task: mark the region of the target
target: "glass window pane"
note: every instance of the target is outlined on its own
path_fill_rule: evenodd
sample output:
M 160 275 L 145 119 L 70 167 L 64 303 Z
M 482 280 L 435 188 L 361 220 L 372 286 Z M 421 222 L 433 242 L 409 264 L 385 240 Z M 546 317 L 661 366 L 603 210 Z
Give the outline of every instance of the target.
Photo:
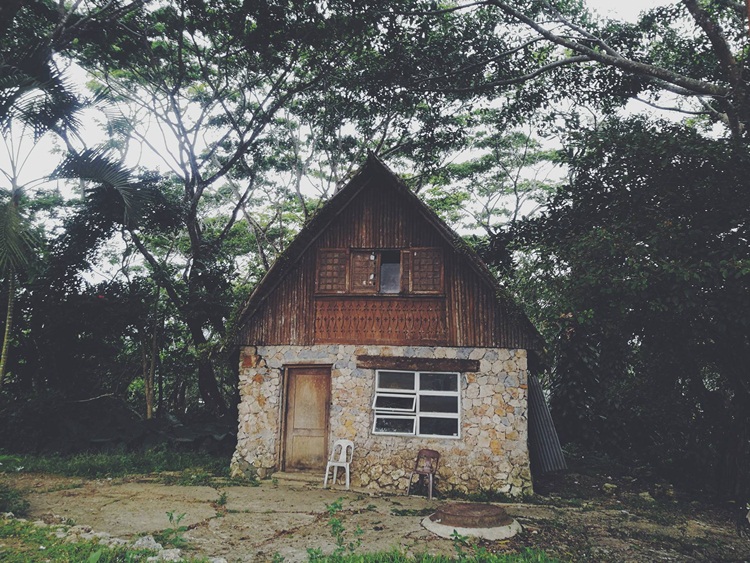
M 389 294 L 396 294 L 400 292 L 400 281 L 401 275 L 399 263 L 387 263 L 383 262 L 381 265 L 380 293 Z
M 380 371 L 378 374 L 378 387 L 381 389 L 406 390 L 415 390 L 415 374 L 412 372 L 398 372 Z
M 375 422 L 374 432 L 401 433 L 413 434 L 414 432 L 415 418 L 396 418 L 381 416 L 377 416 Z
M 407 397 L 381 394 L 377 394 L 375 399 L 374 406 L 375 409 L 382 409 L 411 411 L 415 411 L 415 396 Z
M 458 436 L 458 419 L 454 418 L 445 418 L 419 417 L 419 434 L 424 435 L 454 436 Z
M 420 389 L 430 391 L 443 391 L 458 392 L 458 375 L 449 373 L 420 373 Z
M 458 413 L 458 396 L 440 396 L 420 395 L 420 412 L 447 413 Z

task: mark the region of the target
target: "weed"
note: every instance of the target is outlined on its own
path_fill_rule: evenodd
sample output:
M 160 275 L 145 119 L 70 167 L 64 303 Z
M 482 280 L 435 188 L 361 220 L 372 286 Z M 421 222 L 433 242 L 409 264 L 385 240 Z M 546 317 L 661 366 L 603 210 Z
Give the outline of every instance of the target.
M 331 531 L 331 535 L 335 538 L 336 547 L 332 555 L 334 559 L 339 558 L 344 555 L 347 551 L 352 555 L 361 544 L 362 540 L 363 530 L 358 526 L 354 533 L 355 539 L 347 543 L 345 537 L 345 528 L 342 520 L 336 515 L 343 509 L 343 498 L 339 498 L 330 504 L 326 504 L 326 508 L 330 517 L 328 521 Z
M 186 515 L 186 513 L 175 515 L 175 511 L 166 512 L 169 521 L 170 527 L 157 534 L 154 535 L 155 540 L 163 545 L 170 545 L 176 548 L 185 548 L 189 543 L 184 539 L 183 534 L 189 529 L 185 526 L 179 525 Z
M 271 563 L 282 563 L 286 560 L 285 559 L 279 552 L 275 552 L 272 557 Z
M 451 535 L 453 546 L 459 560 L 462 560 L 464 557 L 464 548 L 469 547 L 468 536 L 463 535 L 459 534 L 457 530 L 454 529 Z
M 219 493 L 219 497 L 216 502 L 218 506 L 222 507 L 226 506 L 227 502 L 227 495 L 226 491 L 220 491 Z
M 365 510 L 370 511 L 376 511 L 377 507 L 375 504 L 368 504 L 365 509 Z
M 29 507 L 29 502 L 26 500 L 21 492 L 5 484 L 0 483 L 0 512 L 12 512 L 14 515 L 19 516 L 25 515 Z

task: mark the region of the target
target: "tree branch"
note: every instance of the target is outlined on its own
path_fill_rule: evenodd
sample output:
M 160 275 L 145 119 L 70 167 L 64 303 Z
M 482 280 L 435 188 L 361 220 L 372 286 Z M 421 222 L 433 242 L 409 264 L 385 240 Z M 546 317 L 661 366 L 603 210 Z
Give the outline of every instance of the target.
M 690 91 L 696 94 L 718 97 L 725 97 L 730 93 L 729 88 L 685 76 L 667 69 L 640 62 L 620 55 L 615 55 L 599 51 L 583 44 L 576 40 L 565 38 L 547 29 L 532 19 L 526 16 L 501 0 L 486 0 L 488 5 L 496 7 L 507 15 L 531 28 L 543 37 L 553 43 L 569 49 L 600 63 L 618 68 L 628 72 L 662 80 Z

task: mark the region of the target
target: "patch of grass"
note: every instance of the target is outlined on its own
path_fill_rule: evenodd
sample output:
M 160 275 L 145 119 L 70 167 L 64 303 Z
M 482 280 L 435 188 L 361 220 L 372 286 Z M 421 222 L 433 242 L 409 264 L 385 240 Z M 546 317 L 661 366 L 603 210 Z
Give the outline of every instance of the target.
M 452 488 L 444 494 L 445 498 L 467 500 L 473 502 L 485 503 L 489 502 L 502 503 L 533 503 L 538 501 L 537 496 L 525 494 L 517 496 L 511 496 L 506 493 L 504 493 L 488 489 L 482 489 L 477 492 L 471 493 L 463 493 Z
M 152 450 L 147 452 L 137 453 L 86 453 L 69 456 L 39 456 L 25 455 L 3 456 L 0 460 L 0 472 L 12 472 L 17 471 L 46 473 L 91 478 L 118 477 L 132 475 L 191 470 L 217 477 L 229 478 L 229 460 L 204 454 L 179 452 L 171 452 L 164 450 Z
M 391 514 L 395 516 L 427 516 L 435 512 L 435 508 L 411 509 L 401 509 L 391 508 Z
M 161 481 L 165 484 L 169 485 L 188 486 L 212 486 L 215 476 L 214 474 L 201 467 L 190 467 L 179 472 L 173 475 L 161 475 Z
M 38 528 L 29 523 L 12 520 L 0 523 L 0 559 L 5 563 L 39 563 L 51 561 L 93 563 L 133 563 L 143 561 L 149 556 L 153 556 L 155 552 L 148 550 L 136 550 L 125 547 L 106 548 L 93 541 L 87 542 L 66 543 L 57 537 L 47 528 Z
M 423 554 L 413 557 L 409 557 L 396 551 L 365 554 L 354 554 L 323 556 L 317 555 L 313 561 L 331 563 L 442 563 L 449 563 L 457 561 L 468 563 L 559 563 L 559 559 L 552 558 L 543 551 L 534 549 L 525 549 L 515 554 L 494 554 L 480 548 L 471 553 L 465 553 L 459 558 Z
M 29 502 L 26 500 L 21 492 L 3 483 L 0 483 L 0 512 L 11 512 L 16 516 L 23 516 L 27 513 L 29 506 Z

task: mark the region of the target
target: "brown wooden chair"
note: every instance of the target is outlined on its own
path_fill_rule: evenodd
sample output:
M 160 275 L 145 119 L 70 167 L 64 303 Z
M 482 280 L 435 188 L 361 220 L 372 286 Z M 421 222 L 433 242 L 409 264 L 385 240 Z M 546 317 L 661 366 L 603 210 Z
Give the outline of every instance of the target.
M 434 476 L 437 472 L 440 458 L 440 453 L 434 450 L 428 449 L 421 449 L 418 453 L 414 468 L 410 476 L 407 491 L 407 496 L 409 495 L 414 475 L 418 475 L 418 478 L 424 477 L 428 477 L 428 498 L 432 501 L 433 485 Z

